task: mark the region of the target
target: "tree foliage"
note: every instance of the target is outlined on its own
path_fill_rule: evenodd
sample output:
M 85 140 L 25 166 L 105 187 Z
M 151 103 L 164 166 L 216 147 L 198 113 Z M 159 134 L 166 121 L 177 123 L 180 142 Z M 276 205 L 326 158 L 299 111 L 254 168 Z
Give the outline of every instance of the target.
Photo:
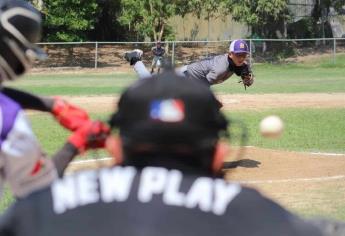
M 203 17 L 206 19 L 208 19 L 212 17 L 218 16 L 221 10 L 225 8 L 225 3 L 228 1 L 222 0 L 191 0 L 187 1 L 181 0 L 180 1 L 176 1 L 177 7 L 177 9 L 176 14 L 182 16 L 183 18 L 186 14 L 191 13 L 195 15 L 199 18 Z
M 102 41 L 119 41 L 132 40 L 132 35 L 128 32 L 126 27 L 122 26 L 117 20 L 121 13 L 121 0 L 106 0 L 104 1 L 98 1 L 98 12 L 95 18 L 95 26 L 90 35 L 91 40 Z
M 142 40 L 147 37 L 153 40 L 174 39 L 174 32 L 169 23 L 170 18 L 178 15 L 183 17 L 190 12 L 199 18 L 209 19 L 215 17 L 231 15 L 235 21 L 243 23 L 250 27 L 252 34 L 264 38 L 287 37 L 292 27 L 287 27 L 292 17 L 288 7 L 290 0 L 138 0 L 29 0 L 44 14 L 44 41 L 75 41 L 94 40 L 103 41 Z M 321 31 L 323 31 L 333 8 L 338 13 L 344 13 L 344 0 L 315 0 L 312 17 L 305 20 L 312 37 L 319 36 Z
M 226 13 L 230 13 L 235 21 L 241 22 L 246 24 L 252 28 L 252 32 L 262 37 L 269 38 L 276 38 L 284 34 L 284 30 L 286 22 L 290 19 L 290 14 L 288 8 L 288 0 L 244 0 L 240 1 L 236 0 L 227 0 L 225 7 L 227 9 Z
M 182 1 L 160 0 L 144 0 L 140 1 L 134 0 L 121 0 L 121 4 L 122 10 L 120 17 L 118 19 L 121 24 L 127 26 L 128 30 L 136 32 L 140 38 L 147 37 L 156 40 L 162 40 L 162 38 L 167 36 L 166 28 L 168 27 L 168 21 L 171 17 L 176 15 L 177 7 Z
M 332 7 L 335 11 L 335 12 L 342 13 L 344 13 L 345 11 L 343 8 L 344 4 L 345 6 L 345 1 L 343 0 L 321 0 L 319 1 L 315 1 L 315 2 L 312 15 L 316 21 L 319 21 L 323 17 L 327 18 L 329 15 Z
M 86 39 L 88 32 L 94 28 L 95 21 L 95 17 L 98 9 L 98 5 L 96 0 L 45 0 L 43 14 L 44 12 L 44 20 L 45 32 L 46 40 L 51 41 L 81 41 Z
M 345 4 L 345 0 L 318 0 L 320 1 L 315 1 L 314 8 L 313 6 L 312 16 L 313 32 L 315 32 L 313 36 L 316 37 L 333 37 L 331 27 L 329 23 L 331 14 L 331 9 L 335 10 L 334 11 L 333 14 L 336 13 L 343 13 L 345 12 L 343 8 Z

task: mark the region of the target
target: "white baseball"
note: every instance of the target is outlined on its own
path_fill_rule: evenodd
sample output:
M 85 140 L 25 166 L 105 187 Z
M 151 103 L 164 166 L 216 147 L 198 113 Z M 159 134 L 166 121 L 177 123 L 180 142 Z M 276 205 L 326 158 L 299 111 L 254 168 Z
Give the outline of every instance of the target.
M 284 127 L 283 120 L 282 122 L 281 118 L 275 115 L 271 115 L 264 118 L 260 123 L 260 132 L 262 136 L 269 138 L 278 138 L 282 134 Z

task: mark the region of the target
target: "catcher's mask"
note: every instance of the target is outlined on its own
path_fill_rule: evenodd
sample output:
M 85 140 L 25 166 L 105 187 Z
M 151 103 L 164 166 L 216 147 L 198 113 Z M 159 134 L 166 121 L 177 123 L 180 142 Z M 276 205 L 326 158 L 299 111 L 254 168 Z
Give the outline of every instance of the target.
M 12 80 L 21 75 L 31 68 L 35 60 L 44 58 L 46 55 L 39 47 L 34 44 L 40 40 L 41 34 L 41 17 L 39 12 L 31 5 L 25 1 L 17 0 L 0 0 L 0 81 L 5 79 Z
M 196 155 L 201 162 L 202 157 L 198 154 L 204 153 L 210 159 L 213 157 L 212 153 L 205 153 L 208 151 L 213 152 L 216 145 L 221 135 L 226 133 L 228 123 L 225 117 L 219 110 L 217 100 L 209 88 L 202 83 L 194 80 L 190 80 L 183 77 L 179 77 L 170 70 L 169 70 L 155 77 L 139 81 L 127 89 L 121 97 L 118 106 L 118 110 L 112 117 L 110 121 L 111 128 L 119 128 L 120 135 L 124 152 L 125 161 L 133 156 L 149 156 L 154 153 L 164 156 L 175 156 L 179 157 Z M 138 155 L 132 155 L 134 149 L 138 152 Z M 203 163 L 210 165 L 212 160 Z

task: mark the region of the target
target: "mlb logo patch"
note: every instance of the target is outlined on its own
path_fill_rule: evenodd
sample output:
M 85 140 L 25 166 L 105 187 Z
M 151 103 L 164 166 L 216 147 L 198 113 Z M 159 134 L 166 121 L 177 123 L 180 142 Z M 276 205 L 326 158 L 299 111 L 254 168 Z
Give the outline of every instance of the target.
M 184 103 L 182 100 L 178 99 L 168 99 L 164 100 L 154 100 L 150 105 L 150 117 L 154 120 L 156 120 L 164 122 L 178 122 L 182 121 L 185 117 L 185 108 Z

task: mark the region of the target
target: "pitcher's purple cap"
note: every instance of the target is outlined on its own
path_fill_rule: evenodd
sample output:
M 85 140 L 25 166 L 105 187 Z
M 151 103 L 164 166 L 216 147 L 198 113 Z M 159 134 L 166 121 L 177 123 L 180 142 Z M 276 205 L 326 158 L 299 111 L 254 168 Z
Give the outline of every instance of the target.
M 235 53 L 235 54 L 240 53 L 249 53 L 249 49 L 247 44 L 244 40 L 240 39 L 236 40 L 235 40 L 231 42 L 229 49 L 229 51 Z

